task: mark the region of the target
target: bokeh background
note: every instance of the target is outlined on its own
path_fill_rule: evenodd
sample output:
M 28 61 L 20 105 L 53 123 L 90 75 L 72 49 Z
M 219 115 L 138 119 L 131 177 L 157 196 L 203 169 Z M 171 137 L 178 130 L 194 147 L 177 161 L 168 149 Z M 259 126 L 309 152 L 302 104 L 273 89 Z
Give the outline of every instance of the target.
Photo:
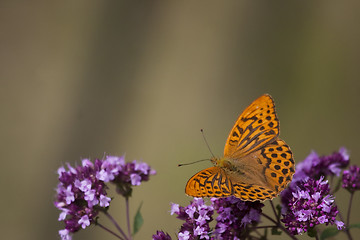
M 174 236 L 181 222 L 169 214 L 171 201 L 187 206 L 190 198 L 183 193 L 186 182 L 195 172 L 211 165 L 206 162 L 178 169 L 177 164 L 211 157 L 199 131 L 203 128 L 212 151 L 221 157 L 227 135 L 237 117 L 247 105 L 264 93 L 272 94 L 281 123 L 281 136 L 291 147 L 298 163 L 314 149 L 320 154 L 329 154 L 343 146 L 349 148 L 352 163 L 360 164 L 359 134 L 360 100 L 360 27 L 360 1 L 314 1 L 289 2 L 229 1 L 225 3 L 214 1 L 180 2 L 150 1 L 83 1 L 35 2 L 23 5 L 16 1 L 1 1 L 0 6 L 0 45 L 1 149 L 2 164 L 0 178 L 2 207 L 0 225 L 2 239 L 58 239 L 57 231 L 64 226 L 57 221 L 59 212 L 53 206 L 57 176 L 56 169 L 66 162 L 80 163 L 81 157 L 102 158 L 104 154 L 125 155 L 127 160 L 143 160 L 157 170 L 157 175 L 135 189 L 131 201 L 131 214 L 134 215 L 139 204 L 143 201 L 142 211 L 145 222 L 136 239 L 150 239 L 152 234 L 162 229 Z M 116 239 L 96 226 L 76 234 L 73 239 Z M 124 200 L 116 196 L 110 211 L 120 224 L 125 225 Z M 351 222 L 360 222 L 359 192 L 355 197 Z M 337 199 L 344 214 L 350 196 L 342 190 Z M 110 224 L 102 217 L 103 224 Z M 359 234 L 359 230 L 353 230 L 353 234 Z

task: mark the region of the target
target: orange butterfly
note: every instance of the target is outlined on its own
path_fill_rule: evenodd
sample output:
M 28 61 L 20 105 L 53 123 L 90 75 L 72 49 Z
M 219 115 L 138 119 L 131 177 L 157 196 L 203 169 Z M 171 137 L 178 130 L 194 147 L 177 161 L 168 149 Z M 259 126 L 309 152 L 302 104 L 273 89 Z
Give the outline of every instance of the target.
M 288 145 L 282 140 L 278 138 L 279 132 L 279 122 L 275 110 L 274 102 L 270 95 L 265 94 L 257 99 L 241 113 L 229 135 L 224 148 L 224 157 L 219 159 L 215 158 L 210 158 L 215 166 L 202 170 L 188 180 L 185 190 L 186 194 L 195 197 L 225 197 L 233 195 L 238 198 L 245 201 L 267 200 L 275 197 L 291 182 L 294 171 L 294 164 L 293 155 Z

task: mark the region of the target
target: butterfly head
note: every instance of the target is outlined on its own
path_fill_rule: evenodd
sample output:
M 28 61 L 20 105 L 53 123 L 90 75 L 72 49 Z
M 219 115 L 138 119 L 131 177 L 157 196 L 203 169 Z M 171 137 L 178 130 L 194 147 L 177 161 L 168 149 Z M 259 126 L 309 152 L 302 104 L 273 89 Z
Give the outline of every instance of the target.
M 228 168 L 232 165 L 229 159 L 225 158 L 226 157 L 220 158 L 213 157 L 212 159 L 211 157 L 211 162 L 216 166 L 222 168 Z

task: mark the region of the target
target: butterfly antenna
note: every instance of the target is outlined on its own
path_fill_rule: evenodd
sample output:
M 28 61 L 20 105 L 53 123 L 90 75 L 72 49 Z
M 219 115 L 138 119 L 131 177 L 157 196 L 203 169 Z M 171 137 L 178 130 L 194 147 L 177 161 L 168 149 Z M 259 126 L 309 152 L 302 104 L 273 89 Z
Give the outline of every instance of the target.
M 205 161 L 210 161 L 210 159 L 201 159 L 203 160 L 198 160 L 193 162 L 181 164 L 178 164 L 178 167 L 185 166 L 185 165 L 189 165 L 200 162 Z
M 208 149 L 213 157 L 214 159 L 215 157 L 215 156 L 211 150 L 211 149 L 208 143 L 204 134 L 204 130 L 202 129 L 201 128 L 201 132 L 204 140 L 208 148 Z

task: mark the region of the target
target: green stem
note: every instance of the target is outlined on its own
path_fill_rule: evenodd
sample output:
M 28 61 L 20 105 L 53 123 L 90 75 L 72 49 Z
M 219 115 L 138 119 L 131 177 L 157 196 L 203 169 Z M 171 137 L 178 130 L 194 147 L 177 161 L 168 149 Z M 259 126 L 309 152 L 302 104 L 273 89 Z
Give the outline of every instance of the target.
M 315 235 L 315 239 L 318 240 L 319 240 L 319 238 L 317 232 L 315 231 L 316 232 Z
M 120 233 L 121 233 L 124 238 L 125 239 L 127 240 L 128 238 L 124 232 L 112 216 L 106 211 L 104 211 L 104 213 L 110 220 L 115 226 Z
M 352 237 L 349 230 L 347 225 L 345 225 L 345 228 L 343 230 L 348 237 L 349 240 L 352 240 Z M 347 223 L 345 222 L 343 217 L 342 216 L 342 215 L 340 211 L 338 211 L 338 215 L 341 221 L 345 224 Z M 334 204 L 337 205 L 335 201 L 334 199 Z M 349 207 L 350 209 L 350 206 Z
M 279 227 L 276 225 L 269 225 L 267 226 L 258 226 L 250 228 L 252 229 L 259 229 L 266 228 L 270 228 Z
M 123 238 L 111 230 L 99 223 L 97 223 L 97 225 L 106 231 L 113 235 L 119 239 L 124 240 L 124 238 Z
M 349 203 L 349 205 L 347 215 L 347 219 L 345 225 L 346 223 L 346 227 L 348 227 L 350 223 L 350 219 L 351 207 L 354 194 L 355 193 L 351 192 Z
M 273 204 L 272 200 L 270 200 L 270 204 L 271 206 L 277 221 L 279 223 L 280 218 L 277 214 L 276 210 Z
M 296 240 L 297 240 L 297 238 L 291 234 L 288 230 L 279 223 L 267 215 L 263 213 L 262 214 L 263 216 L 275 224 L 276 224 L 276 226 L 284 231 L 291 239 Z
M 126 199 L 126 212 L 127 222 L 128 232 L 129 240 L 132 240 L 131 230 L 130 221 L 129 206 L 129 202 L 128 197 L 124 198 Z

